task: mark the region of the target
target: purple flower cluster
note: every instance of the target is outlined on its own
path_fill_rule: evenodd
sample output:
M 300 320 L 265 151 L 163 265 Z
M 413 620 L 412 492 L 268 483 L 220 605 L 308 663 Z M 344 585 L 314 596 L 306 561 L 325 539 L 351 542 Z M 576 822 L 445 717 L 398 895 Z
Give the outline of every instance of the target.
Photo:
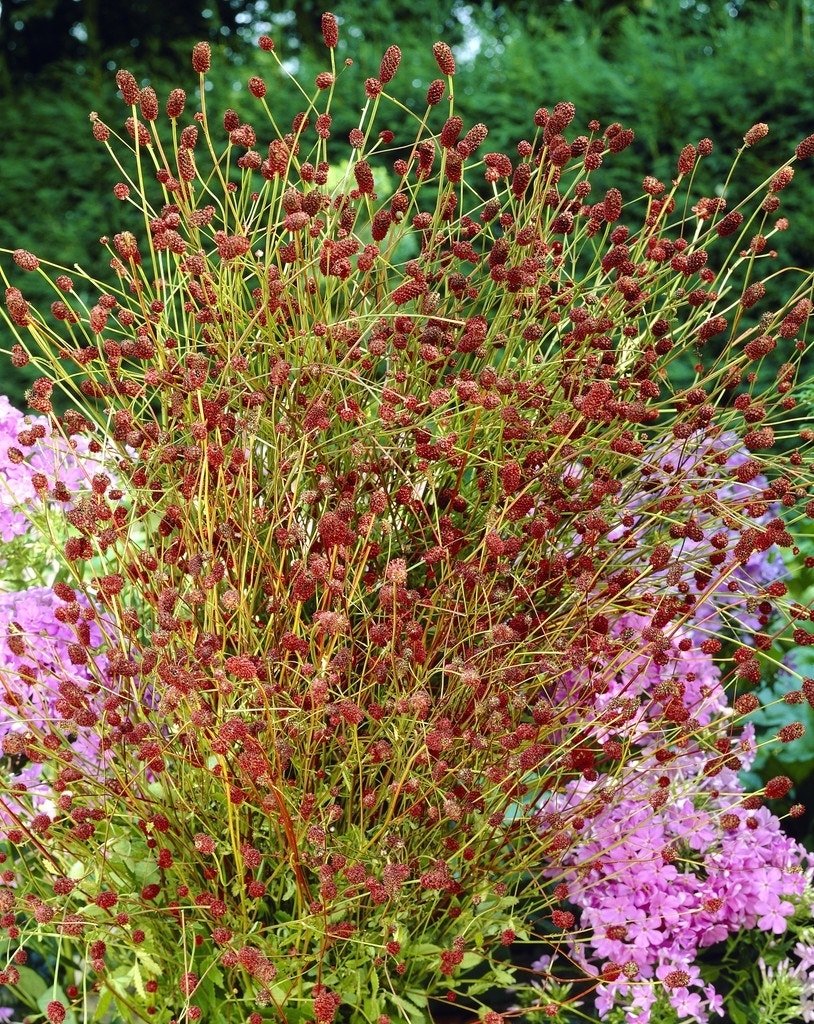
M 97 460 L 89 454 L 87 439 L 75 438 L 69 442 L 59 435 L 52 432 L 48 419 L 42 416 L 26 416 L 11 405 L 6 396 L 0 394 L 0 540 L 7 542 L 26 533 L 30 525 L 24 509 L 33 504 L 38 496 L 34 481 L 35 474 L 42 474 L 51 489 L 58 480 L 69 492 L 88 488 L 90 476 L 97 471 Z M 21 443 L 21 435 L 26 443 Z
M 0 678 L 4 684 L 0 698 L 0 752 L 8 758 L 4 771 L 13 783 L 35 790 L 42 785 L 40 764 L 28 758 L 24 736 L 31 730 L 48 732 L 62 723 L 64 733 L 70 738 L 73 754 L 99 765 L 102 758 L 97 739 L 90 728 L 98 718 L 86 689 L 92 678 L 90 667 L 71 655 L 77 638 L 69 622 L 57 619 L 55 612 L 60 604 L 50 587 L 32 586 L 21 591 L 0 591 Z M 87 438 L 67 439 L 53 431 L 47 417 L 23 415 L 0 394 L 0 540 L 7 542 L 27 534 L 31 526 L 27 515 L 43 492 L 54 494 L 55 485 L 59 484 L 57 495 L 65 505 L 78 491 L 89 490 L 91 476 L 99 467 L 98 458 L 90 453 Z M 89 608 L 77 609 L 77 614 L 87 619 L 92 648 L 101 642 L 101 634 Z
M 0 678 L 4 682 L 0 700 L 0 753 L 14 759 L 3 768 L 8 781 L 24 785 L 35 793 L 41 783 L 46 793 L 51 791 L 41 780 L 41 764 L 27 759 L 25 737 L 30 730 L 49 733 L 58 727 L 70 739 L 73 756 L 86 763 L 101 766 L 104 758 L 99 746 L 99 738 L 93 729 L 98 720 L 92 676 L 90 665 L 75 664 L 71 657 L 76 638 L 70 624 L 56 619 L 55 610 L 65 604 L 57 599 L 50 587 L 32 587 L 24 591 L 0 592 Z M 92 616 L 86 614 L 92 647 L 102 642 L 99 628 Z
M 610 631 L 614 653 L 604 659 L 601 666 L 601 686 L 596 686 L 597 672 L 591 665 L 563 674 L 556 691 L 556 699 L 563 704 L 569 695 L 598 690 L 591 696 L 595 717 L 593 724 L 583 721 L 601 744 L 616 734 L 613 712 L 614 708 L 626 707 L 624 731 L 626 741 L 651 749 L 668 743 L 678 725 L 690 720 L 700 726 L 708 726 L 728 714 L 728 703 L 720 676 L 720 670 L 711 657 L 702 651 L 698 633 L 684 626 L 676 626 L 650 644 L 645 641 L 652 620 L 647 615 L 632 612 L 619 616 Z M 574 716 L 583 714 L 578 701 L 574 701 Z

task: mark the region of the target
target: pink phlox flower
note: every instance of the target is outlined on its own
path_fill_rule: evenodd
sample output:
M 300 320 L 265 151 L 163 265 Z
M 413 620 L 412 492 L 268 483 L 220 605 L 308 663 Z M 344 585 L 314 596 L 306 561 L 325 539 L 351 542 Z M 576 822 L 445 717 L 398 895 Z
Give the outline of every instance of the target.
M 771 931 L 776 934 L 782 934 L 787 929 L 787 920 L 794 912 L 794 906 L 790 902 L 776 899 L 766 901 L 758 900 L 755 906 L 756 913 L 760 915 L 757 919 L 757 925 L 763 931 Z
M 640 985 L 635 987 L 631 986 L 632 992 L 631 1002 L 627 1010 L 625 1019 L 627 1024 L 650 1024 L 652 1008 L 656 1001 L 655 987 L 650 985 L 644 986 Z
M 628 936 L 634 948 L 649 951 L 656 947 L 660 946 L 664 939 L 661 919 L 656 917 L 648 917 L 644 922 L 637 924 L 631 924 L 628 930 Z
M 725 940 L 730 932 L 726 925 L 722 923 L 717 923 L 701 929 L 698 933 L 698 942 L 699 948 L 705 948 Z
M 673 833 L 676 838 L 687 844 L 690 849 L 701 852 L 707 850 L 717 838 L 717 830 L 708 811 L 696 809 L 689 798 L 685 798 L 671 805 L 670 812 Z
M 631 1018 L 647 1019 L 648 1007 L 639 999 L 645 982 L 666 965 L 689 964 L 688 974 L 697 981 L 671 992 L 677 1011 L 697 1014 L 694 1020 L 706 1020 L 706 1013 L 720 1012 L 717 1000 L 705 1009 L 694 961 L 700 950 L 742 930 L 760 926 L 779 934 L 793 908 L 791 897 L 804 891 L 809 877 L 801 868 L 809 862 L 803 847 L 784 835 L 779 821 L 766 807 L 748 810 L 739 805 L 744 792 L 737 773 L 727 768 L 712 780 L 700 774 L 709 752 L 696 748 L 683 751 L 668 765 L 658 765 L 647 754 L 628 768 L 630 773 L 618 799 L 606 804 L 581 835 L 583 843 L 568 850 L 557 870 L 565 868 L 571 901 L 580 908 L 583 937 L 572 944 L 574 957 L 590 962 L 635 960 L 639 968 L 638 984 L 623 979 L 599 985 L 597 1008 L 621 1006 Z M 585 797 L 602 786 L 601 778 L 591 786 L 580 780 L 562 794 L 546 797 L 547 806 L 573 806 L 574 791 Z M 648 802 L 656 773 L 668 776 L 671 799 L 655 809 Z M 740 823 L 733 829 L 722 829 L 720 819 L 724 812 L 734 814 Z M 625 927 L 622 937 L 607 937 L 610 925 Z M 663 855 L 668 848 L 677 859 L 667 863 Z
M 669 1001 L 676 1012 L 680 1021 L 687 1019 L 698 1024 L 704 1024 L 708 1019 L 701 993 L 682 987 L 670 992 Z
M 699 649 L 705 636 L 684 626 L 673 627 L 663 635 L 668 643 L 666 663 L 659 664 L 642 640 L 642 635 L 651 625 L 650 617 L 636 613 L 622 614 L 611 626 L 611 636 L 618 642 L 627 636 L 627 647 L 602 668 L 602 693 L 593 693 L 591 699 L 596 710 L 597 723 L 592 729 L 600 742 L 616 733 L 614 728 L 601 722 L 601 714 L 622 699 L 638 700 L 641 707 L 625 722 L 625 733 L 630 741 L 642 746 L 659 746 L 663 740 L 664 701 L 652 699 L 656 688 L 676 680 L 681 688 L 680 700 L 689 715 L 705 726 L 727 713 L 727 698 L 720 680 L 720 671 L 712 659 Z M 565 704 L 574 704 L 573 693 L 583 687 L 588 688 L 595 679 L 595 671 L 586 669 L 566 673 L 560 680 L 554 699 Z M 682 650 L 679 645 L 688 640 L 692 645 L 688 651 Z
M 704 987 L 703 991 L 706 999 L 707 1008 L 712 1012 L 719 1016 L 724 1016 L 723 997 L 711 984 Z
M 679 923 L 686 913 L 688 908 L 695 904 L 694 894 L 690 891 L 692 886 L 686 884 L 689 880 L 684 877 L 679 878 L 677 871 L 675 878 L 680 883 L 654 892 L 649 904 L 651 914 L 658 915 L 665 925 L 675 925 Z
M 649 460 L 655 471 L 648 477 L 648 489 L 642 490 L 639 478 L 631 478 L 631 492 L 622 496 L 619 516 L 635 514 L 634 528 L 615 527 L 606 535 L 609 540 L 617 540 L 629 534 L 642 535 L 650 526 L 650 509 L 667 489 L 678 486 L 683 495 L 706 489 L 709 483 L 704 466 L 710 456 L 726 451 L 727 463 L 716 471 L 728 477 L 716 489 L 719 510 L 701 511 L 695 518 L 707 535 L 718 529 L 721 521 L 721 508 L 737 512 L 749 502 L 761 496 L 767 485 L 766 479 L 760 474 L 746 484 L 738 481 L 734 472 L 752 457 L 735 433 L 728 430 L 714 439 L 700 431 L 681 441 L 670 440 L 667 446 L 651 452 Z M 733 632 L 741 634 L 759 628 L 759 618 L 745 608 L 744 594 L 783 576 L 787 573 L 781 554 L 775 549 L 752 552 L 745 563 L 736 567 L 726 579 L 708 593 L 693 614 L 694 624 L 703 624 L 707 636 L 719 632 L 726 623 Z M 693 586 L 694 570 L 713 553 L 706 537 L 698 542 L 685 538 L 680 541 L 684 581 Z M 763 525 L 778 515 L 778 506 L 773 505 L 761 516 L 752 520 L 757 526 Z M 658 574 L 648 576 L 648 587 Z M 729 583 L 741 584 L 733 592 Z
M 801 973 L 814 972 L 814 946 L 801 942 L 796 942 L 794 949 L 794 953 L 799 959 L 798 969 Z

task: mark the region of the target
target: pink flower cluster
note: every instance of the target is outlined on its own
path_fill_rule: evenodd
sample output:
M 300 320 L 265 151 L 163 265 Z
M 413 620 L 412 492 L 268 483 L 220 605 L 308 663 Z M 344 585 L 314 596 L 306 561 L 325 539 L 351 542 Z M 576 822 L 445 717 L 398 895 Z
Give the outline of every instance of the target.
M 703 1023 L 722 1006 L 720 996 L 701 980 L 698 952 L 746 928 L 782 933 L 807 882 L 805 849 L 783 833 L 779 820 L 765 807 L 747 809 L 737 773 L 726 768 L 712 779 L 703 776 L 706 753 L 697 750 L 683 753 L 667 766 L 644 756 L 627 785 L 624 800 L 613 801 L 588 824 L 564 858 L 557 878 L 567 884 L 570 902 L 581 908 L 580 931 L 574 941 L 574 956 L 590 974 L 603 963 L 602 981 L 598 987 L 596 1007 L 603 1016 L 618 1002 L 626 1007 L 630 1024 L 647 1024 L 658 990 L 644 981 L 660 980 L 679 1017 Z M 577 783 L 558 807 L 561 814 L 570 802 L 580 804 L 600 783 Z M 664 804 L 653 798 L 661 789 L 670 795 Z
M 574 822 L 570 846 L 549 874 L 567 886 L 569 901 L 582 912 L 572 940 L 572 956 L 590 973 L 600 971 L 595 1008 L 604 1016 L 616 1005 L 624 1006 L 629 1024 L 648 1024 L 660 989 L 681 1018 L 705 1023 L 711 1012 L 722 1012 L 721 996 L 701 979 L 698 952 L 746 928 L 781 934 L 810 880 L 807 850 L 786 836 L 777 817 L 746 794 L 737 772 L 748 767 L 754 748 L 754 730 L 750 724 L 722 750 L 722 726 L 732 714 L 710 642 L 720 631 L 739 643 L 760 623 L 740 607 L 741 583 L 769 585 L 783 574 L 783 563 L 776 553 L 761 549 L 759 536 L 755 548 L 731 574 L 728 584 L 704 592 L 688 621 L 657 632 L 647 616 L 630 611 L 608 626 L 618 652 L 614 658 L 567 673 L 559 682 L 557 699 L 593 691 L 594 720 L 585 726 L 601 744 L 619 744 L 620 726 L 613 709 L 624 709 L 623 738 L 630 753 L 623 794 L 606 799 L 604 774 L 576 780 L 538 804 L 543 835 L 561 832 L 564 823 Z M 767 487 L 763 477 L 749 478 L 746 453 L 732 449 L 725 464 L 732 474 L 730 499 L 750 502 Z M 693 486 L 699 460 L 690 447 L 664 455 L 653 467 L 659 491 L 679 474 Z M 708 541 L 682 540 L 681 573 L 689 581 L 707 553 Z M 647 529 L 647 494 L 637 495 L 634 520 L 628 519 L 627 535 Z M 761 520 L 768 530 L 774 518 L 770 509 Z M 692 722 L 692 733 L 682 733 L 682 723 Z M 725 451 L 727 438 L 719 438 L 715 445 Z

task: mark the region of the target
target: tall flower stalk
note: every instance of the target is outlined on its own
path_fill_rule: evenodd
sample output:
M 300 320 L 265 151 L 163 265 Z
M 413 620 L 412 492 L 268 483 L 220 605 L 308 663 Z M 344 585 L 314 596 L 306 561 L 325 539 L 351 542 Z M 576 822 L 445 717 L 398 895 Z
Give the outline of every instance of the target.
M 338 22 L 324 15 L 328 61 L 290 128 L 276 124 L 265 79 L 250 77 L 244 112 L 213 116 L 207 85 L 209 46 L 194 47 L 195 102 L 175 88 L 164 105 L 127 70 L 115 76 L 128 111 L 122 135 L 92 114 L 92 132 L 114 161 L 123 215 L 108 239 L 111 277 L 102 283 L 18 249 L 16 271 L 42 274 L 56 289 L 50 312 L 33 309 L 9 276 L 4 307 L 12 362 L 40 367 L 28 405 L 96 463 L 77 481 L 59 470 L 39 483 L 27 513 L 64 567 L 48 596 L 58 628 L 72 633 L 60 663 L 45 675 L 33 627 L 10 628 L 3 674 L 6 766 L 38 765 L 36 787 L 21 775 L 0 796 L 5 831 L 2 912 L 10 965 L 0 976 L 17 990 L 28 945 L 47 949 L 54 975 L 40 1011 L 54 1024 L 115 1010 L 116 1019 L 231 1022 L 424 1021 L 442 1002 L 459 999 L 496 1024 L 524 944 L 576 956 L 603 1006 L 614 981 L 669 993 L 693 980 L 680 964 L 625 953 L 623 932 L 586 948 L 580 928 L 595 931 L 590 892 L 604 900 L 597 842 L 622 855 L 668 804 L 685 814 L 655 863 L 692 860 L 692 809 L 746 850 L 772 816 L 761 802 L 790 792 L 779 778 L 760 795 L 721 797 L 715 779 L 734 779 L 750 743 L 742 729 L 765 654 L 791 630 L 794 645 L 811 644 L 810 611 L 787 602 L 782 551 L 794 552 L 796 527 L 812 518 L 810 431 L 797 412 L 798 374 L 809 352 L 812 275 L 771 263 L 781 192 L 814 148 L 814 137 L 743 200 L 728 183 L 725 199 L 696 194 L 696 174 L 713 143 L 685 146 L 671 184 L 645 176 L 640 194 L 593 193 L 595 174 L 634 139 L 631 128 L 590 122 L 581 133 L 571 103 L 536 110 L 513 156 L 489 151 L 487 126 L 464 124 L 454 105 L 455 56 L 444 42 L 432 47 L 440 71 L 406 138 L 385 126 L 402 55 L 393 45 L 363 85 L 337 64 Z M 332 136 L 332 110 L 343 101 L 362 107 L 347 140 Z M 554 978 L 537 1005 L 549 1018 L 569 1012 Z M 33 462 L 38 438 L 20 430 L 14 460 Z M 778 276 L 786 297 L 763 310 L 767 281 Z M 789 843 L 786 868 L 800 880 L 804 851 Z M 18 700 L 23 684 L 55 700 Z M 810 679 L 792 700 L 814 700 Z M 56 413 L 54 388 L 71 406 Z

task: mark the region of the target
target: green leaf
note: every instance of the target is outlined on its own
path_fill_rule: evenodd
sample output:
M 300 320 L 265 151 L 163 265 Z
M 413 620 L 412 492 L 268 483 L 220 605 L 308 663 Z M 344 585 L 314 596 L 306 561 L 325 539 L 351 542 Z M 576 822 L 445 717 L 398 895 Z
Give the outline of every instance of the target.
M 475 997 L 493 989 L 495 987 L 492 978 L 486 978 L 469 982 L 469 979 L 466 984 L 466 992 L 468 997 Z
M 426 1024 L 426 998 L 424 998 L 424 1003 L 418 1006 L 408 1001 L 400 995 L 392 994 L 391 998 L 393 1002 L 399 1009 L 403 1013 L 412 1021 L 416 1024 Z M 408 992 L 405 996 L 412 996 Z
M 108 1019 L 108 1011 L 114 1000 L 113 992 L 105 986 L 100 993 L 97 1001 L 92 1020 L 97 1021 Z
M 411 956 L 427 956 L 437 954 L 441 952 L 441 948 L 437 945 L 430 943 L 411 943 L 409 946 L 409 952 Z
M 23 994 L 26 1002 L 37 1004 L 39 999 L 44 992 L 50 992 L 51 988 L 47 983 L 37 972 L 26 966 L 21 966 L 18 968 L 20 976 L 20 981 L 17 987 Z
M 491 984 L 496 987 L 510 987 L 516 980 L 514 970 L 495 966 L 492 969 L 489 976 Z
M 404 993 L 405 997 L 417 1006 L 423 1008 L 427 1006 L 428 1000 L 427 996 L 425 993 L 413 990 L 409 990 Z
M 162 972 L 162 967 L 144 948 L 140 947 L 135 950 L 137 959 L 150 971 L 156 975 L 160 975 Z
M 293 873 L 289 873 L 286 879 L 284 892 L 282 898 L 285 901 L 292 899 L 296 892 L 296 881 Z
M 380 1001 L 371 995 L 364 1000 L 364 1010 L 363 1010 L 365 1017 L 368 1021 L 375 1021 L 382 1011 Z
M 727 1005 L 728 1012 L 734 1024 L 750 1024 L 750 1017 L 746 1011 L 736 1004 Z
M 133 984 L 138 994 L 142 999 L 146 999 L 146 992 L 141 972 L 138 962 L 137 960 L 132 966 L 130 976 Z
M 109 850 L 116 855 L 117 859 L 125 860 L 129 858 L 132 850 L 132 845 L 130 841 L 126 836 L 122 836 L 109 845 Z
M 224 985 L 224 977 L 223 972 L 220 967 L 214 966 L 207 971 L 206 978 L 211 981 L 212 985 L 217 989 L 222 989 Z

